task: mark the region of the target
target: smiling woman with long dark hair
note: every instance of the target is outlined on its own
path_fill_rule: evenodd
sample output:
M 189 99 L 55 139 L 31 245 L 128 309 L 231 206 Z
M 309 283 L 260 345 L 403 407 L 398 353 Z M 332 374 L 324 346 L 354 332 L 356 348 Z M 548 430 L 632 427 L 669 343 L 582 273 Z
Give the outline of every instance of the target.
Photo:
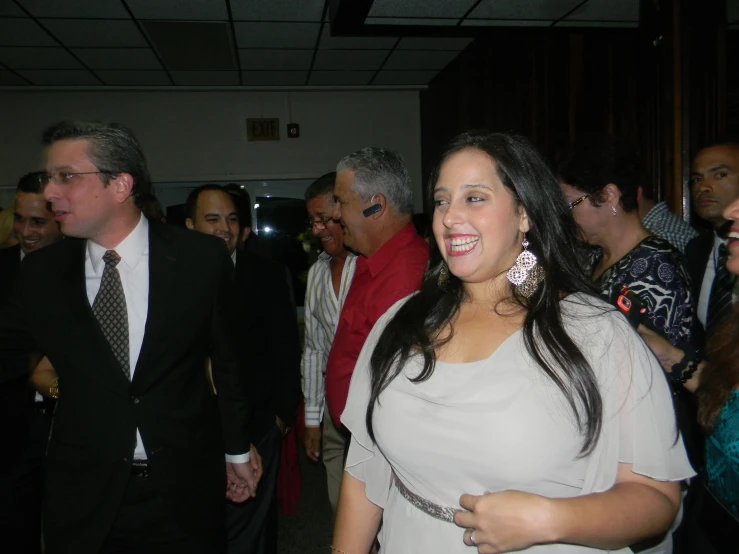
M 342 420 L 352 433 L 338 510 L 332 552 L 342 554 L 366 554 L 377 532 L 383 554 L 464 553 L 477 544 L 479 552 L 629 552 L 627 545 L 666 532 L 680 509 L 679 481 L 693 474 L 676 431 L 671 400 L 661 368 L 623 317 L 596 298 L 592 284 L 578 269 L 575 241 L 576 232 L 557 181 L 535 149 L 522 137 L 493 133 L 465 133 L 454 140 L 431 176 L 430 191 L 434 205 L 431 256 L 420 292 L 394 305 L 374 327 L 358 360 Z

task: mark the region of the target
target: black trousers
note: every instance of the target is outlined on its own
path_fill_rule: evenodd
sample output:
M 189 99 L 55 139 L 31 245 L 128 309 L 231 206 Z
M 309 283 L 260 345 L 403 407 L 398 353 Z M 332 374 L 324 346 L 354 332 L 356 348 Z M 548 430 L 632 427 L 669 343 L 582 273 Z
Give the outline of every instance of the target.
M 196 543 L 176 521 L 168 509 L 150 477 L 136 476 L 131 475 L 123 501 L 112 529 L 99 553 L 102 554 L 221 554 L 212 549 L 206 549 Z
M 277 476 L 279 467 L 282 441 L 280 430 L 275 425 L 256 446 L 257 450 L 262 458 L 264 472 L 259 484 L 256 497 L 239 504 L 227 502 L 226 511 L 228 534 L 228 554 L 275 554 L 277 546 Z
M 52 411 L 46 408 L 46 404 L 38 402 L 34 406 L 31 415 L 29 431 L 19 456 L 10 468 L 0 476 L 0 536 L 5 544 L 14 545 L 12 552 L 20 554 L 41 554 L 41 513 L 43 489 L 43 468 L 52 419 Z

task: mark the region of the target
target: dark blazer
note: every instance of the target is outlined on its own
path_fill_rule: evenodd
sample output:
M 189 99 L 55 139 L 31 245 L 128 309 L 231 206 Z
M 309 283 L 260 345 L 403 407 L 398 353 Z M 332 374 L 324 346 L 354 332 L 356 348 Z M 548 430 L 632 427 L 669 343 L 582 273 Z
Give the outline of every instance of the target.
M 6 299 L 12 289 L 16 278 L 20 269 L 21 262 L 20 255 L 21 249 L 19 244 L 13 247 L 0 249 L 0 302 Z
M 288 271 L 286 267 L 254 253 L 238 250 L 236 261 L 236 293 L 240 321 L 239 326 L 239 336 L 240 354 L 248 375 L 255 413 L 249 425 L 250 435 L 258 442 L 275 424 L 275 416 L 279 416 L 286 424 L 292 424 L 302 394 L 300 376 L 301 350 L 296 311 L 292 298 Z
M 702 349 L 705 345 L 706 339 L 706 335 L 705 330 L 697 316 L 698 305 L 700 297 L 702 284 L 707 264 L 711 255 L 715 233 L 712 231 L 702 233 L 687 243 L 685 251 L 686 266 L 691 280 L 692 293 L 694 305 L 694 322 L 691 342 L 694 347 Z
M 44 530 L 47 554 L 96 554 L 108 533 L 129 480 L 138 427 L 152 467 L 150 478 L 164 498 L 165 507 L 206 551 L 219 552 L 225 548 L 224 496 L 225 492 L 224 453 L 248 453 L 250 441 L 246 428 L 249 412 L 245 386 L 238 367 L 234 344 L 233 267 L 220 239 L 151 222 L 149 237 L 149 304 L 144 338 L 132 383 L 126 379 L 101 331 L 86 296 L 84 268 L 86 241 L 67 238 L 24 259 L 17 290 L 9 304 L 15 314 L 24 314 L 21 324 L 0 312 L 0 373 L 9 371 L 15 358 L 32 349 L 46 354 L 58 373 L 60 394 L 47 453 Z M 214 382 L 219 391 L 218 401 L 212 393 L 205 366 L 211 357 Z

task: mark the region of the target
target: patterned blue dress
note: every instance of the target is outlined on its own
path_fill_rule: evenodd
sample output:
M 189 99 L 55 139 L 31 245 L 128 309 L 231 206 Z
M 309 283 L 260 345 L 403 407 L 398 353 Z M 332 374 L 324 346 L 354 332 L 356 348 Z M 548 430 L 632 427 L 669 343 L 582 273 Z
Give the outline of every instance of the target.
M 735 389 L 716 420 L 713 431 L 706 441 L 706 466 L 707 484 L 712 493 L 734 516 L 739 517 L 739 391 Z
M 690 342 L 694 311 L 689 276 L 682 255 L 665 240 L 655 236 L 648 236 L 627 254 L 603 273 L 596 281 L 604 298 L 608 299 L 615 285 L 625 285 L 639 296 L 647 310 L 643 323 L 668 340 L 672 345 Z M 597 250 L 591 261 L 591 269 L 595 270 L 602 256 L 602 251 Z

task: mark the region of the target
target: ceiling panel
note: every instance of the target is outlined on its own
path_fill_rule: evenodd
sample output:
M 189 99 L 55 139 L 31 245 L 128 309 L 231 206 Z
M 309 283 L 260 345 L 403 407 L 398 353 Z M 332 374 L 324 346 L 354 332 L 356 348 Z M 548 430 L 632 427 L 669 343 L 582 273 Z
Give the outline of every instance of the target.
M 424 85 L 429 83 L 438 73 L 437 71 L 387 71 L 383 70 L 377 74 L 373 82 L 376 85 Z
M 228 20 L 226 0 L 125 0 L 136 18 L 141 19 L 193 20 Z
M 319 44 L 319 49 L 389 49 L 393 47 L 399 38 L 395 37 L 331 37 L 328 25 L 324 27 Z
M 9 71 L 4 70 L 0 70 L 0 86 L 17 85 L 27 85 L 29 84 L 20 77 Z
M 91 20 L 69 19 L 62 20 L 43 19 L 39 21 L 45 26 L 61 41 L 69 47 L 114 47 L 147 46 L 146 42 L 133 21 L 115 20 Z
M 21 17 L 27 16 L 18 6 L 13 3 L 9 2 L 2 2 L 0 5 L 0 17 L 6 16 Z
M 314 85 L 319 86 L 323 85 L 330 86 L 339 86 L 343 85 L 350 86 L 356 86 L 367 85 L 374 75 L 374 71 L 313 71 L 310 76 L 309 85 Z
M 542 19 L 555 20 L 562 17 L 583 1 L 581 0 L 517 0 L 513 1 L 497 0 L 483 0 L 481 4 L 470 14 L 469 18 L 488 19 Z M 617 0 L 620 2 L 625 0 Z
M 108 85 L 121 86 L 169 86 L 171 83 L 165 71 L 124 71 L 102 70 L 95 73 Z
M 471 38 L 449 38 L 435 37 L 431 38 L 411 37 L 406 37 L 401 40 L 396 49 L 403 50 L 463 50 L 475 39 Z
M 390 25 L 413 26 L 456 26 L 460 19 L 433 18 L 435 19 L 407 18 L 366 18 L 365 23 L 373 25 Z
M 86 48 L 82 49 L 74 49 L 73 51 L 90 69 L 137 69 L 146 70 L 161 69 L 161 65 L 152 50 L 145 48 Z
M 0 46 L 58 46 L 58 43 L 45 32 L 40 26 L 30 19 L 8 18 L 4 19 L 0 19 Z
M 0 62 L 11 69 L 84 69 L 84 67 L 71 55 L 63 48 L 7 47 L 0 47 Z
M 458 55 L 458 51 L 431 51 L 409 50 L 395 50 L 382 69 L 391 70 L 441 70 Z
M 390 50 L 322 50 L 317 53 L 314 65 L 314 70 L 375 70 L 379 69 Z
M 307 71 L 252 71 L 242 73 L 244 86 L 297 86 L 304 85 L 307 77 Z
M 300 70 L 307 71 L 310 67 L 313 56 L 313 50 L 283 50 L 239 49 L 239 55 L 242 69 L 245 70 Z
M 461 18 L 475 4 L 475 0 L 374 0 L 369 13 L 369 17 L 398 17 L 402 18 L 406 17 L 415 18 L 431 17 L 450 18 Z
M 81 70 L 26 70 L 17 72 L 26 78 L 36 85 L 63 86 L 97 86 L 101 85 L 100 81 L 89 71 Z
M 207 86 L 239 86 L 239 77 L 238 72 L 234 71 L 172 71 L 170 73 L 176 85 Z
M 325 0 L 231 0 L 232 14 L 235 20 L 268 21 L 303 21 L 320 22 Z
M 639 0 L 619 0 L 617 3 L 612 0 L 589 0 L 588 2 L 574 10 L 566 19 L 581 20 L 614 21 L 628 21 L 639 22 Z
M 554 26 L 559 27 L 577 27 L 600 28 L 634 28 L 638 27 L 638 22 L 624 22 L 602 21 L 576 21 L 564 20 L 559 22 Z
M 321 23 L 248 23 L 238 22 L 234 23 L 237 43 L 240 48 L 300 48 L 311 49 L 315 47 Z
M 114 19 L 118 18 L 129 19 L 128 15 L 120 0 L 19 0 L 20 4 L 24 6 L 32 15 L 38 18 L 72 17 L 106 18 Z
M 543 20 L 503 20 L 497 19 L 493 20 L 487 19 L 467 19 L 463 21 L 462 26 L 475 26 L 480 27 L 484 26 L 497 27 L 544 27 L 552 25 L 555 21 Z

